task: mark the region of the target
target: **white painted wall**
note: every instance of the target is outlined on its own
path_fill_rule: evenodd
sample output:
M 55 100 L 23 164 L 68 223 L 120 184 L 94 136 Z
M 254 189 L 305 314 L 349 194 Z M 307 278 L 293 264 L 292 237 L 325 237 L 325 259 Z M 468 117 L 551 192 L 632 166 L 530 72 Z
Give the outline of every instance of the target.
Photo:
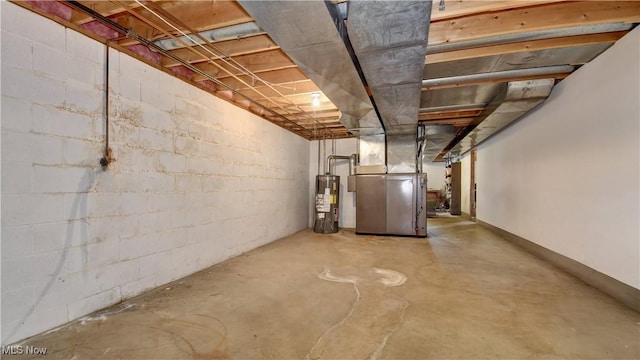
M 580 69 L 559 84 L 545 103 L 520 121 L 480 146 L 476 165 L 478 189 L 477 218 L 481 220 L 520 236 L 573 259 L 636 288 L 640 288 L 640 80 L 640 28 L 637 28 L 593 61 Z
M 103 45 L 10 3 L 1 2 L 2 52 L 2 89 L 1 128 L 2 211 L 1 252 L 2 344 L 13 342 L 64 323 L 149 289 L 179 278 L 307 227 L 309 202 L 309 145 L 308 141 L 113 49 L 110 53 L 112 144 L 116 160 L 105 173 L 98 166 L 104 138 L 102 111 L 104 49 Z
M 355 228 L 356 224 L 355 209 L 356 209 L 355 196 L 355 192 L 347 192 L 347 183 L 349 172 L 349 162 L 346 160 L 336 160 L 335 165 L 335 175 L 340 176 L 340 205 L 339 226 L 347 228 Z M 325 156 L 321 161 L 319 173 L 318 170 L 318 145 L 320 142 L 320 154 L 323 154 L 323 141 L 310 141 L 309 146 L 309 197 L 310 201 L 309 212 L 309 226 L 313 227 L 314 219 L 314 198 L 316 184 L 315 179 L 316 175 L 324 171 L 327 156 L 332 154 L 332 140 L 325 140 L 326 144 Z M 357 142 L 355 138 L 347 139 L 335 139 L 335 155 L 349 155 L 357 153 Z

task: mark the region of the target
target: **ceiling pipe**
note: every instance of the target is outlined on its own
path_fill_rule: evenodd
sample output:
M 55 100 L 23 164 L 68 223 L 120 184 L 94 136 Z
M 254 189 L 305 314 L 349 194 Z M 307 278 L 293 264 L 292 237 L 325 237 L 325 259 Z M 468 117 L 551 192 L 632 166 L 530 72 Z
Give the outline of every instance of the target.
M 611 32 L 626 31 L 632 28 L 633 24 L 619 23 L 611 23 L 607 24 L 600 24 L 538 31 L 503 35 L 492 37 L 445 43 L 430 45 L 427 48 L 427 54 L 434 54 L 459 50 L 518 42 L 547 39 L 562 37 L 585 35 Z
M 431 87 L 470 83 L 494 80 L 502 80 L 522 77 L 535 76 L 539 76 L 569 73 L 573 72 L 576 68 L 576 66 L 570 65 L 559 65 L 557 66 L 550 66 L 535 68 L 511 70 L 485 73 L 464 75 L 441 78 L 427 79 L 422 81 L 422 86 L 427 88 Z
M 254 22 L 249 22 L 208 30 L 197 33 L 199 37 L 206 39 L 208 43 L 234 39 L 239 39 L 260 34 L 264 34 L 264 31 Z M 180 36 L 178 41 L 171 39 L 164 39 L 155 41 L 156 44 L 167 50 L 173 50 L 185 47 L 180 42 L 189 42 L 191 38 L 184 36 Z M 206 43 L 201 41 L 200 44 L 204 44 Z

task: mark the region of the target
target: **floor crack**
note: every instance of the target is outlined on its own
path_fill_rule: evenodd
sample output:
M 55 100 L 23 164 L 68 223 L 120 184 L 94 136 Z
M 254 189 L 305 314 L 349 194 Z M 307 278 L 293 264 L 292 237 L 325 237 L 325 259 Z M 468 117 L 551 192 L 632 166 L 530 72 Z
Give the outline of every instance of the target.
M 341 279 L 338 281 L 332 277 L 328 269 L 325 268 L 319 277 L 327 280 L 339 282 L 350 283 L 353 285 L 356 295 L 356 297 L 352 305 L 350 310 L 347 314 L 343 319 L 326 330 L 318 339 L 315 345 L 313 346 L 305 357 L 305 360 L 312 360 L 311 356 L 314 351 L 320 344 L 324 337 L 333 330 L 346 322 L 350 318 L 360 301 L 361 296 L 355 280 Z
M 378 347 L 372 354 L 369 359 L 370 360 L 377 360 L 380 355 L 382 354 L 385 347 L 390 336 L 394 334 L 397 330 L 399 330 L 403 323 L 406 310 L 407 306 L 408 308 L 408 303 L 405 302 L 400 318 L 400 321 L 397 326 L 386 335 L 383 339 L 383 340 Z

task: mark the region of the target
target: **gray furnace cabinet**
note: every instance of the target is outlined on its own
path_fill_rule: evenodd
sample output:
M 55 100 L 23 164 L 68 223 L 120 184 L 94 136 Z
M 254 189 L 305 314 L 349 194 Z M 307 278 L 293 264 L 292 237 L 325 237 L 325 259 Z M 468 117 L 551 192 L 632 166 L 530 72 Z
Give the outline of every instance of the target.
M 426 215 L 426 203 L 427 181 L 426 174 L 378 174 L 374 175 L 356 175 L 356 233 L 361 234 L 396 235 L 423 237 L 427 236 Z

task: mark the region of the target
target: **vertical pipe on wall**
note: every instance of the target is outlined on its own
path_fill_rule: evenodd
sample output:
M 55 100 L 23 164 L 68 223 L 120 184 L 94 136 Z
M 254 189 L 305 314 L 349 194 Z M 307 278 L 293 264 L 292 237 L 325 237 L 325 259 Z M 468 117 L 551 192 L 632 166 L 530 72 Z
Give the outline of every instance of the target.
M 320 140 L 316 140 L 318 141 L 317 155 L 318 159 L 317 170 L 317 175 L 320 175 L 321 173 L 321 161 L 320 144 Z
M 105 142 L 104 155 L 99 162 L 102 167 L 104 171 L 106 171 L 110 162 L 112 161 L 111 154 L 111 150 L 109 146 L 109 87 L 110 89 L 109 80 L 109 54 L 110 50 L 109 43 L 108 39 L 105 44 L 105 59 L 104 82 L 105 86 L 104 93 L 104 101 L 105 123 Z

